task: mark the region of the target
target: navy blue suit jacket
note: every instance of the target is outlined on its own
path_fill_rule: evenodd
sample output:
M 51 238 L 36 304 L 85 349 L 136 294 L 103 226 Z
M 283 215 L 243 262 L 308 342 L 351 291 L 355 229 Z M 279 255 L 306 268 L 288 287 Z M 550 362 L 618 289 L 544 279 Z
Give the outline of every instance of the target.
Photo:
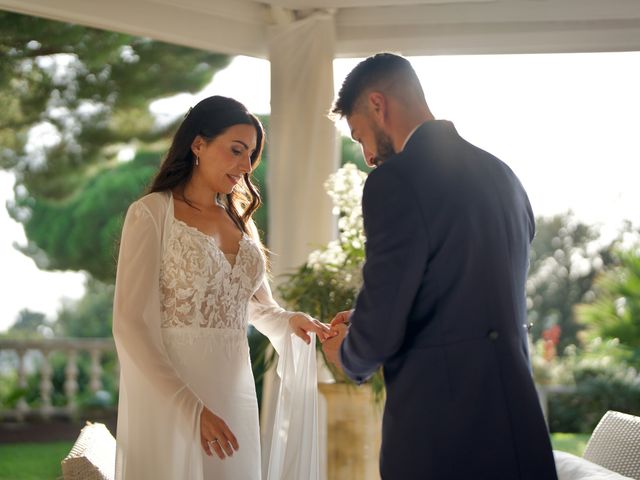
M 363 269 L 364 284 L 358 296 L 349 331 L 339 352 L 345 373 L 358 382 L 365 380 L 382 364 L 387 396 L 384 410 L 380 467 L 383 480 L 435 479 L 556 480 L 556 474 L 550 441 L 530 372 L 527 348 L 525 287 L 529 258 L 529 246 L 534 234 L 534 219 L 526 193 L 513 172 L 497 158 L 465 141 L 448 121 L 427 121 L 416 130 L 402 151 L 371 172 L 365 184 L 362 204 L 366 237 L 366 262 Z

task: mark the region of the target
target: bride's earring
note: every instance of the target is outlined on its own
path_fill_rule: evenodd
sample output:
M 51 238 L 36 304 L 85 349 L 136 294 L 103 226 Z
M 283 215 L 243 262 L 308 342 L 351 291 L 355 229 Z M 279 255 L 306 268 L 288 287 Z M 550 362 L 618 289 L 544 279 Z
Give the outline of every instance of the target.
M 197 154 L 195 160 L 195 165 L 198 166 L 199 164 L 199 158 Z

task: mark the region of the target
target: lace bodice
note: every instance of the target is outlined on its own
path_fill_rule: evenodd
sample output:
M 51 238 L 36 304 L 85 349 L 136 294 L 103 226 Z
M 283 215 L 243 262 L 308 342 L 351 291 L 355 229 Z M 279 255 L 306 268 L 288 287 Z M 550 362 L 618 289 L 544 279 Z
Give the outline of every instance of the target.
M 162 323 L 163 328 L 177 327 L 246 330 L 248 321 L 248 305 L 251 298 L 259 287 L 265 274 L 265 262 L 258 245 L 247 235 L 242 236 L 235 262 L 219 249 L 213 238 L 177 219 L 172 219 L 167 244 L 161 259 L 160 280 Z

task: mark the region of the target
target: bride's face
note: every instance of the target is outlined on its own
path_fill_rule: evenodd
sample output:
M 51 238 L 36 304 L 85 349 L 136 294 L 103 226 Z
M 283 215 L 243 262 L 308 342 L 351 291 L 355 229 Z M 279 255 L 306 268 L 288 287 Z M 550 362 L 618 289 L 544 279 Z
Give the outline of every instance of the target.
M 208 143 L 198 136 L 194 141 L 192 147 L 193 151 L 199 158 L 199 164 L 194 167 L 193 176 L 214 192 L 224 194 L 230 194 L 236 185 L 243 181 L 243 175 L 252 171 L 251 156 L 256 149 L 257 135 L 254 125 L 237 124 L 230 127 Z

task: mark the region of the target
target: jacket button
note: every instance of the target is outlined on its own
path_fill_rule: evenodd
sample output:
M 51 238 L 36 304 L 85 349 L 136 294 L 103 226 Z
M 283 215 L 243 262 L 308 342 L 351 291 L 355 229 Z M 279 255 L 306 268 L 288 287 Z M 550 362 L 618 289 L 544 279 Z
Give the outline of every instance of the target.
M 498 339 L 499 335 L 499 333 L 498 332 L 494 330 L 490 330 L 487 335 L 490 340 L 494 341 Z

